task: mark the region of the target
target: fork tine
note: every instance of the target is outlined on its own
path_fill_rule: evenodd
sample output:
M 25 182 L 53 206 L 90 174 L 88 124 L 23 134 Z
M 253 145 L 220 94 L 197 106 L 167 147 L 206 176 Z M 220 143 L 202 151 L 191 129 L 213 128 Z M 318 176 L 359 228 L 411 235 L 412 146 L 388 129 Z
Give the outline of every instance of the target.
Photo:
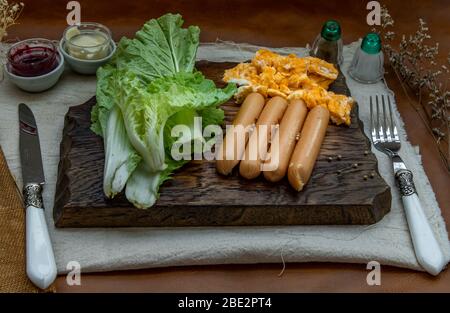
M 389 115 L 391 119 L 392 139 L 396 141 L 400 141 L 399 137 L 398 136 L 397 129 L 397 125 L 396 127 L 394 119 L 392 116 L 392 111 L 391 98 L 389 95 L 388 97 Z
M 394 131 L 395 125 L 394 120 L 392 114 L 391 96 L 389 95 L 387 95 L 387 99 L 389 115 L 390 125 L 390 131 L 392 140 L 396 140 L 395 137 Z
M 383 94 L 382 97 L 383 111 L 384 127 L 386 140 L 389 142 L 394 140 L 393 139 L 391 135 L 391 124 L 392 122 L 390 113 L 390 107 L 389 102 L 390 104 L 389 96 L 386 95 L 386 96 L 388 103 L 389 104 L 386 104 L 385 97 Z
M 370 95 L 370 126 L 372 138 L 372 141 L 375 142 L 377 138 L 376 137 L 376 128 L 374 119 L 373 104 L 373 97 L 374 96 Z
M 380 107 L 378 95 L 376 95 L 376 105 L 377 125 L 377 129 L 378 137 L 381 143 L 385 141 L 383 130 L 383 126 L 380 121 Z
M 381 119 L 382 125 L 382 132 L 383 138 L 387 139 L 386 132 L 386 119 L 385 102 L 385 98 L 383 93 L 381 96 L 382 115 Z
M 389 95 L 379 94 L 381 95 L 370 95 L 370 113 L 371 133 L 373 145 L 375 148 L 391 157 L 398 152 L 401 146 L 401 143 L 399 139 L 395 122 L 393 118 L 391 99 Z

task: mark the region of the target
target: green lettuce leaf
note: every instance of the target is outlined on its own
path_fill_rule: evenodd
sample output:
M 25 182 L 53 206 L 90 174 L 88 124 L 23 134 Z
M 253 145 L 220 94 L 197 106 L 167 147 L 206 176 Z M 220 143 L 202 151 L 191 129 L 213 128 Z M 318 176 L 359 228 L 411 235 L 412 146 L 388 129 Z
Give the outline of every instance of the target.
M 169 13 L 157 19 L 153 19 L 144 24 L 143 28 L 137 32 L 135 39 L 122 38 L 119 43 L 115 55 L 109 63 L 99 68 L 97 72 L 97 104 L 93 109 L 91 114 L 92 124 L 91 128 L 96 134 L 103 136 L 109 113 L 115 104 L 115 87 L 112 77 L 117 70 L 125 70 L 133 73 L 143 82 L 142 89 L 148 83 L 155 79 L 172 75 L 178 72 L 192 72 L 195 65 L 195 59 L 199 41 L 200 29 L 196 26 L 191 26 L 182 29 L 183 20 L 181 15 Z
M 134 39 L 122 38 L 118 46 L 118 52 L 114 60 L 115 66 L 119 69 L 125 69 L 134 73 L 141 79 L 147 83 L 155 79 L 172 75 L 179 72 L 192 72 L 194 68 L 197 49 L 199 42 L 199 28 L 195 26 L 190 26 L 187 28 L 182 28 L 183 20 L 179 14 L 167 14 L 157 19 L 152 19 L 145 24 L 142 29 L 137 32 Z
M 204 141 L 201 132 L 194 125 L 195 117 L 203 117 L 203 126 L 223 123 L 224 113 L 218 106 L 229 99 L 236 91 L 236 86 L 231 84 L 223 89 L 218 89 L 212 81 L 205 79 L 200 72 L 193 73 L 199 40 L 199 28 L 195 26 L 182 28 L 183 20 L 179 14 L 167 14 L 159 18 L 148 21 L 133 39 L 122 38 L 111 61 L 97 70 L 97 103 L 93 108 L 91 114 L 92 123 L 91 128 L 96 134 L 103 136 L 105 149 L 104 190 L 107 197 L 112 197 L 124 189 L 127 199 L 139 208 L 147 208 L 153 205 L 157 198 L 160 185 L 172 176 L 173 172 L 187 162 L 186 160 L 174 160 L 171 156 L 172 145 L 175 141 L 184 143 L 193 144 L 200 140 Z M 179 124 L 186 125 L 190 131 L 179 138 L 172 137 L 172 128 Z
M 142 161 L 138 168 L 132 175 L 127 183 L 126 190 L 127 199 L 139 208 L 147 208 L 153 205 L 157 198 L 160 185 L 171 176 L 172 172 L 187 162 L 185 159 L 173 160 L 170 150 L 174 141 L 192 143 L 198 140 L 203 140 L 202 134 L 194 131 L 194 117 L 205 117 L 208 122 L 214 124 L 219 124 L 223 122 L 223 111 L 217 108 L 221 104 L 229 99 L 236 90 L 236 86 L 232 84 L 223 89 L 216 88 L 213 82 L 204 78 L 200 72 L 192 73 L 179 73 L 171 77 L 166 77 L 152 81 L 145 90 L 139 89 L 139 80 L 133 73 L 120 73 L 120 97 L 118 103 L 124 118 L 128 136 L 132 145 L 142 157 Z M 179 124 L 186 125 L 191 131 L 182 138 L 173 138 L 171 129 Z
M 113 79 L 113 76 L 116 71 L 115 67 L 110 64 L 107 64 L 97 70 L 96 104 L 91 111 L 91 130 L 99 136 L 103 136 L 105 133 L 109 116 L 110 111 L 115 105 L 115 101 L 114 97 L 115 93 L 115 87 Z
M 154 173 L 166 169 L 164 143 L 167 139 L 164 138 L 166 122 L 176 113 L 190 110 L 194 112 L 199 112 L 211 107 L 215 108 L 229 99 L 237 89 L 232 83 L 223 89 L 216 88 L 214 82 L 205 78 L 200 72 L 192 73 L 178 73 L 170 77 L 166 77 L 152 81 L 144 91 L 139 86 L 139 79 L 131 72 L 119 73 L 118 104 L 122 112 L 129 139 L 132 145 L 141 156 L 146 164 L 149 171 Z
M 107 65 L 97 71 L 98 81 L 96 96 L 97 103 L 92 110 L 91 115 L 92 122 L 91 129 L 97 134 L 104 137 L 104 142 L 105 158 L 103 188 L 106 196 L 112 198 L 123 190 L 128 179 L 142 159 L 129 142 L 120 110 L 116 105 L 115 94 L 117 86 L 114 79 L 117 70 L 112 65 Z
M 150 172 L 145 166 L 143 162 L 141 162 L 138 168 L 132 174 L 127 183 L 125 193 L 127 200 L 131 202 L 136 207 L 142 209 L 147 209 L 153 205 L 159 197 L 159 188 L 164 182 L 170 179 L 174 171 L 186 164 L 189 161 L 175 161 L 172 159 L 168 159 L 166 169 L 160 172 Z
M 200 116 L 201 115 L 202 119 L 202 123 L 203 127 L 205 127 L 209 125 L 220 125 L 223 123 L 224 119 L 224 112 L 222 109 L 215 107 L 210 107 L 203 110 L 199 111 Z
M 105 132 L 104 141 L 105 156 L 104 175 L 103 186 L 104 192 L 107 197 L 112 198 L 123 190 L 130 176 L 134 171 L 142 159 L 132 146 L 128 138 L 120 109 L 116 105 L 110 113 Z

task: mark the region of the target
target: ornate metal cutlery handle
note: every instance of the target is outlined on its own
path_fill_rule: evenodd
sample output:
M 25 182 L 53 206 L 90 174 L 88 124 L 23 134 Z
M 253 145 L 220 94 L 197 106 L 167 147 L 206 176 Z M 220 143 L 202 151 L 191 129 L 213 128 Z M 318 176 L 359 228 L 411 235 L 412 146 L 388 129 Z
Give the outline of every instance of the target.
M 416 190 L 413 179 L 413 175 L 411 171 L 406 169 L 402 169 L 404 170 L 399 170 L 395 175 L 398 185 L 400 190 L 401 196 L 408 196 L 418 192 Z
M 33 183 L 29 183 L 24 186 L 23 191 L 25 207 L 34 206 L 32 207 L 40 208 L 44 209 L 42 195 L 43 187 L 41 184 Z

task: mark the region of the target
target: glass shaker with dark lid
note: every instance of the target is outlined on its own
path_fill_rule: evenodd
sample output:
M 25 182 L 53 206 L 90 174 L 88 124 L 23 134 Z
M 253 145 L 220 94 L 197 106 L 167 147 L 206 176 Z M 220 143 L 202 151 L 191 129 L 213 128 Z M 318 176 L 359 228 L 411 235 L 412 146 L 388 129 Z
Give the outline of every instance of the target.
M 348 72 L 352 78 L 359 82 L 368 84 L 375 83 L 383 79 L 384 73 L 384 56 L 382 50 L 382 45 L 380 36 L 376 33 L 368 33 L 363 39 L 360 45 L 355 52 L 353 59 Z
M 333 64 L 341 65 L 343 62 L 343 45 L 341 35 L 341 28 L 338 22 L 334 20 L 328 20 L 323 26 L 321 32 L 317 37 L 314 43 L 310 52 L 311 56 L 319 58 Z

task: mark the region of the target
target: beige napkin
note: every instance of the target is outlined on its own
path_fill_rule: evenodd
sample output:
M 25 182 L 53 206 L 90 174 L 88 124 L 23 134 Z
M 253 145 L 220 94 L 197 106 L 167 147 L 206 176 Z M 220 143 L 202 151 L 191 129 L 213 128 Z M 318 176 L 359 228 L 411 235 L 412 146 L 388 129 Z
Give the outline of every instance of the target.
M 13 178 L 10 173 L 1 148 L 0 149 L 0 292 L 39 292 L 40 290 L 33 285 L 26 276 L 25 261 L 25 212 L 22 202 L 21 195 L 14 182 Z M 46 291 L 54 292 L 55 288 L 52 286 Z
M 81 273 L 170 266 L 238 263 L 278 263 L 281 267 L 283 262 L 330 262 L 363 263 L 376 260 L 381 264 L 421 270 L 415 256 L 404 212 L 397 188 L 393 188 L 392 210 L 378 224 L 367 226 L 330 226 L 222 227 L 179 228 L 107 228 L 55 229 L 52 216 L 61 142 L 65 114 L 70 106 L 78 105 L 90 99 L 95 92 L 95 76 L 78 75 L 67 69 L 55 87 L 43 93 L 31 94 L 21 91 L 7 80 L 0 84 L 0 141 L 10 169 L 20 187 L 21 183 L 21 169 L 18 148 L 17 104 L 23 102 L 31 107 L 38 123 L 46 184 L 43 195 L 47 221 L 56 259 L 59 274 L 69 271 L 71 262 L 76 261 L 81 267 Z M 402 139 L 402 157 L 414 173 L 416 184 L 428 218 L 447 259 L 450 259 L 450 243 L 443 219 L 433 191 L 414 147 L 408 142 L 401 118 L 393 103 L 394 113 L 399 126 L 399 134 Z M 259 46 L 222 42 L 201 44 L 197 55 L 198 59 L 219 62 L 229 61 L 238 62 L 252 58 Z M 381 83 L 369 85 L 360 84 L 347 77 L 347 82 L 352 94 L 360 105 L 360 117 L 364 123 L 366 134 L 370 134 L 368 127 L 369 123 L 368 95 L 388 92 L 385 85 Z M 378 159 L 380 173 L 390 186 L 395 186 L 390 159 L 380 152 L 374 151 Z M 358 42 L 344 46 L 344 59 L 343 72 L 346 74 Z M 292 47 L 288 48 L 272 48 L 277 53 L 296 53 L 303 56 L 306 52 L 305 48 Z

